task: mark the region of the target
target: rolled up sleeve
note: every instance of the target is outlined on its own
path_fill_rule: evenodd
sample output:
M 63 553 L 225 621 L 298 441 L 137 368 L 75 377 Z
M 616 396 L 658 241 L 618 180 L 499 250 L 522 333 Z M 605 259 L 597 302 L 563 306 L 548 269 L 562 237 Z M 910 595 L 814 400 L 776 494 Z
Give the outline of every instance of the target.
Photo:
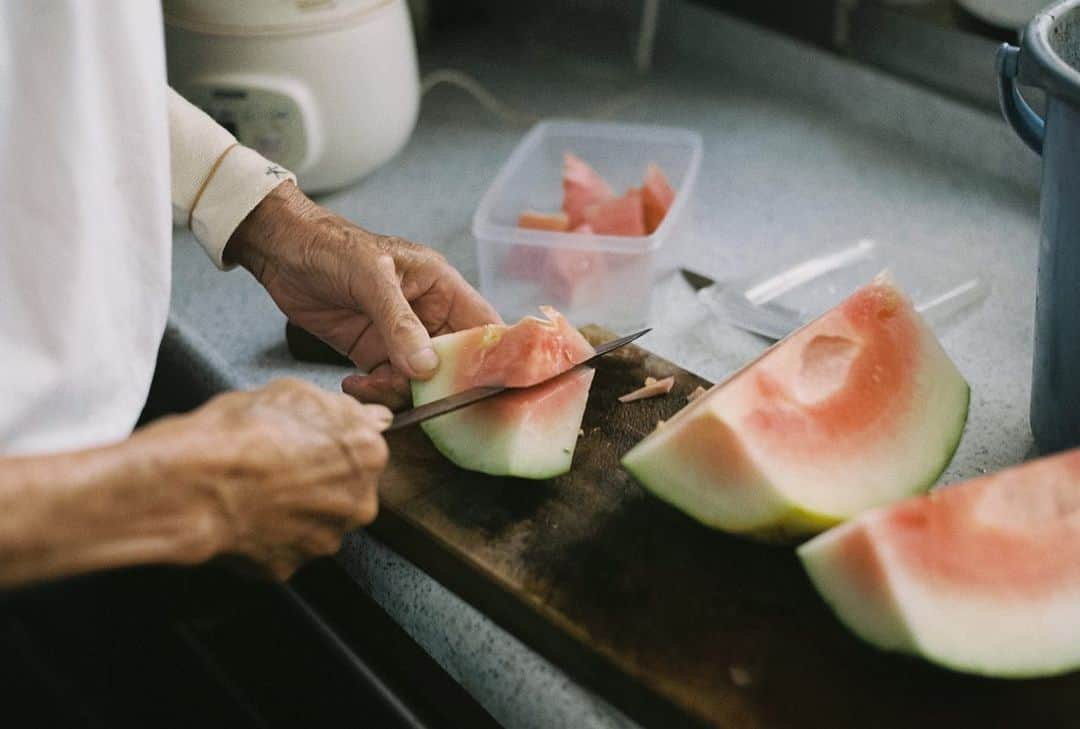
M 169 113 L 173 220 L 180 225 L 188 225 L 213 262 L 223 270 L 231 268 L 223 262 L 223 252 L 231 235 L 248 214 L 269 192 L 287 180 L 295 181 L 295 175 L 263 157 L 253 150 L 237 143 L 235 137 L 204 113 L 173 90 L 169 89 Z

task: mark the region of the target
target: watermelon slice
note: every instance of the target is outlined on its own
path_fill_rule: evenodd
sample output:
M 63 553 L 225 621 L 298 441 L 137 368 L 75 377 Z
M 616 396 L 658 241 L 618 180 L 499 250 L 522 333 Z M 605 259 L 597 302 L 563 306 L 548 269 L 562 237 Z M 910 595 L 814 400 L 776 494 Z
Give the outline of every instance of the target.
M 642 236 L 646 234 L 642 192 L 637 188 L 631 188 L 622 196 L 597 203 L 586 208 L 585 215 L 586 222 L 597 235 L 633 236 Z
M 552 308 L 540 307 L 546 318 L 525 317 L 516 325 L 487 325 L 433 338 L 432 342 L 442 364 L 432 380 L 411 382 L 414 405 L 418 406 L 476 386 L 497 385 L 524 387 L 565 372 L 560 378 L 528 391 L 510 392 L 425 422 L 421 426 L 435 445 L 445 456 L 460 467 L 485 473 L 535 479 L 550 478 L 569 471 L 594 370 L 566 371 L 595 352 L 582 335 Z
M 625 455 L 623 463 L 648 489 L 709 526 L 766 539 L 791 538 L 819 532 L 868 508 L 898 500 L 931 487 L 951 459 L 961 436 L 968 411 L 969 387 L 909 301 L 886 276 L 880 276 L 828 313 L 784 339 L 746 369 L 696 399 Z
M 950 487 L 890 507 L 871 511 L 806 543 L 797 551 L 815 586 L 845 624 L 865 640 L 881 648 L 915 654 L 955 670 L 1002 677 L 1034 677 L 1061 673 L 1080 667 L 1080 487 L 1080 453 L 1077 449 Z
M 585 221 L 585 212 L 588 207 L 599 202 L 615 197 L 614 193 L 606 181 L 586 162 L 569 152 L 564 154 L 563 173 L 563 211 L 569 216 L 569 227 L 575 228 Z
M 649 164 L 642 188 L 645 228 L 648 234 L 655 232 L 661 224 L 675 198 L 675 192 L 662 171 L 656 164 Z

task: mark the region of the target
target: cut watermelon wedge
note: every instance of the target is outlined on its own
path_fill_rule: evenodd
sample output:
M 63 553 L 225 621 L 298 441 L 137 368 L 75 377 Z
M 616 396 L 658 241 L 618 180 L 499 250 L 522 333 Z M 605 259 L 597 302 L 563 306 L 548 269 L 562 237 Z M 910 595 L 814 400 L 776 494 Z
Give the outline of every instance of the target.
M 646 234 L 644 213 L 641 189 L 631 188 L 622 196 L 597 203 L 586 208 L 585 215 L 586 224 L 598 235 L 634 236 L 642 236 Z
M 510 392 L 422 423 L 423 429 L 439 450 L 459 467 L 486 473 L 534 479 L 550 478 L 569 471 L 594 371 L 585 367 L 527 391 Z M 526 317 L 513 326 L 489 325 L 437 337 L 431 340 L 442 364 L 432 380 L 411 382 L 414 405 L 418 406 L 476 386 L 493 385 L 524 387 L 565 372 L 595 352 L 584 337 L 555 310 L 542 306 L 546 319 Z
M 884 275 L 855 293 L 848 300 L 779 343 L 746 369 L 694 401 L 624 456 L 623 463 L 649 490 L 711 527 L 768 539 L 792 538 L 819 532 L 868 508 L 896 501 L 931 487 L 950 460 L 962 434 L 968 410 L 969 387 L 909 301 Z
M 1031 677 L 1055 674 L 1080 668 L 1080 475 L 1080 448 L 944 489 L 886 508 L 871 511 L 804 544 L 797 552 L 816 587 L 841 620 L 858 635 L 880 648 L 911 653 L 955 670 L 1002 677 Z
M 585 211 L 590 206 L 616 196 L 608 184 L 590 165 L 580 158 L 568 152 L 564 155 L 563 174 L 563 211 L 569 216 L 569 227 L 574 228 L 585 222 Z
M 648 234 L 655 232 L 663 221 L 675 198 L 675 192 L 662 171 L 656 164 L 650 164 L 648 166 L 642 189 L 645 227 Z

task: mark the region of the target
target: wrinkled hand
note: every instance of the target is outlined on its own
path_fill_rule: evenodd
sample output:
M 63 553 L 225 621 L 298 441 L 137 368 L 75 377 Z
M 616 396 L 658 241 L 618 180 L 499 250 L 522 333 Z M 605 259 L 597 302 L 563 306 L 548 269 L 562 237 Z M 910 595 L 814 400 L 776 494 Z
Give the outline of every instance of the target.
M 263 200 L 234 233 L 226 249 L 226 259 L 240 263 L 255 275 L 290 320 L 322 339 L 370 374 L 346 377 L 342 389 L 361 400 L 380 402 L 396 409 L 408 402 L 408 379 L 428 379 L 440 364 L 430 342 L 430 337 L 501 320 L 495 311 L 438 252 L 402 239 L 370 233 L 313 203 L 291 183 L 285 183 Z
M 192 561 L 222 553 L 247 557 L 279 579 L 285 579 L 309 558 L 336 553 L 345 531 L 373 522 L 378 510 L 377 484 L 389 453 L 381 434 L 392 418 L 390 411 L 379 405 L 364 405 L 347 395 L 327 392 L 298 380 L 279 380 L 260 390 L 231 392 L 217 397 L 190 414 L 156 422 L 139 433 L 139 439 L 153 439 L 166 482 L 192 485 L 206 496 L 217 544 L 206 554 L 193 556 Z

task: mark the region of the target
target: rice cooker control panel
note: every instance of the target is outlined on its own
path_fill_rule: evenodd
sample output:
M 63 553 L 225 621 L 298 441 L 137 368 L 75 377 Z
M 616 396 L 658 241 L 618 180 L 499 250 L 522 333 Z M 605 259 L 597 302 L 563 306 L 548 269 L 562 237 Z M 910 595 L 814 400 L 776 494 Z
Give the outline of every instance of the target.
M 274 162 L 296 172 L 305 159 L 308 145 L 302 111 L 296 100 L 287 94 L 265 88 L 214 84 L 194 84 L 183 89 L 182 93 L 189 101 L 199 107 L 235 136 L 240 143 L 252 148 Z

